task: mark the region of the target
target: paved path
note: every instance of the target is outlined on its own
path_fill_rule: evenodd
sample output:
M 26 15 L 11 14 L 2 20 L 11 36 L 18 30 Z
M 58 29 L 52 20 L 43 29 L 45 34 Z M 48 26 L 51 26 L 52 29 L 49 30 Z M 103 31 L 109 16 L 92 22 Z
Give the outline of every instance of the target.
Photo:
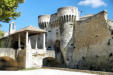
M 64 71 L 62 70 L 46 69 L 38 69 L 36 70 L 21 71 L 0 71 L 0 75 L 95 75 L 97 74 L 92 74 L 80 72 Z

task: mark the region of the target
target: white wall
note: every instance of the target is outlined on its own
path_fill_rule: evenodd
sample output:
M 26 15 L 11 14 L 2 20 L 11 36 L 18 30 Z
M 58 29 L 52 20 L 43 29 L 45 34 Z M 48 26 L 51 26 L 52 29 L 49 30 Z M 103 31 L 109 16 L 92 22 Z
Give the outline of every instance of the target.
M 0 57 L 4 56 L 8 56 L 14 59 L 15 59 L 15 50 L 11 48 L 0 48 Z

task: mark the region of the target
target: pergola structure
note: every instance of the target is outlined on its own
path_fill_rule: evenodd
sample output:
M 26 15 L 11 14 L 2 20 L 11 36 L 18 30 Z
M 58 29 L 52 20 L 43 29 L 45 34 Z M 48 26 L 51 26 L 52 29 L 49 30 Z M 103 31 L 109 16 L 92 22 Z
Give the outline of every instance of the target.
M 38 29 L 32 26 L 27 26 L 29 27 L 24 28 L 9 34 L 8 36 L 2 37 L 4 38 L 9 37 L 8 48 L 11 48 L 12 46 L 13 41 L 17 41 L 18 43 L 18 50 L 21 50 L 21 43 L 22 41 L 25 45 L 24 46 L 25 49 L 30 48 L 31 48 L 31 46 L 30 43 L 31 45 L 29 37 L 34 35 L 35 37 L 36 44 L 35 45 L 35 49 L 39 49 L 37 47 L 38 38 L 38 35 L 41 34 L 43 35 L 43 49 L 45 50 L 46 49 L 45 42 L 45 35 L 46 31 L 41 29 Z
M 28 27 L 21 29 L 20 30 L 15 32 L 16 33 L 10 34 L 13 35 L 17 35 L 18 37 L 18 50 L 21 50 L 21 38 L 22 40 L 25 39 L 24 42 L 25 40 L 25 47 L 26 49 L 31 48 L 31 43 L 29 37 L 35 35 L 35 41 L 36 41 L 35 45 L 35 49 L 38 49 L 37 45 L 38 39 L 38 35 L 41 34 L 43 35 L 43 50 L 46 50 L 45 41 L 45 35 L 46 31 L 41 29 L 38 29 L 32 26 L 28 26 Z
M 11 32 L 8 36 L 2 37 L 5 38 L 10 37 L 7 39 L 9 39 L 8 43 L 8 47 L 6 48 L 15 48 L 16 45 L 17 56 L 19 51 L 24 49 L 25 50 L 26 50 L 25 53 L 26 51 L 25 55 L 26 59 L 25 57 L 25 68 L 31 68 L 33 64 L 33 59 L 32 59 L 33 57 L 33 53 L 42 53 L 42 54 L 46 53 L 45 37 L 45 35 L 46 31 L 41 29 L 36 28 L 32 26 L 28 26 L 28 27 L 23 28 L 12 33 Z M 43 36 L 44 37 L 40 37 L 44 39 L 42 39 L 43 44 L 43 48 L 41 49 L 39 49 L 37 45 L 38 43 L 38 36 L 39 34 Z M 33 39 L 36 41 L 32 43 L 35 43 L 35 49 L 32 49 L 31 44 L 32 44 L 30 38 L 31 36 L 35 36 L 34 37 Z M 42 63 L 42 58 L 40 63 L 38 63 L 41 67 Z M 23 48 L 22 46 L 23 43 Z M 21 49 L 22 47 L 23 49 Z

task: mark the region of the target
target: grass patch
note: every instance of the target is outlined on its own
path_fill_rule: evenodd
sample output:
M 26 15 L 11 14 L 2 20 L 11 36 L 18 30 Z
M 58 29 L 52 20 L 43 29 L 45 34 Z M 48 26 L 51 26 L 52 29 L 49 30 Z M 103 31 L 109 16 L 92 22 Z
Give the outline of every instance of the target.
M 22 71 L 33 70 L 39 69 L 37 68 L 25 68 L 23 69 L 22 70 Z

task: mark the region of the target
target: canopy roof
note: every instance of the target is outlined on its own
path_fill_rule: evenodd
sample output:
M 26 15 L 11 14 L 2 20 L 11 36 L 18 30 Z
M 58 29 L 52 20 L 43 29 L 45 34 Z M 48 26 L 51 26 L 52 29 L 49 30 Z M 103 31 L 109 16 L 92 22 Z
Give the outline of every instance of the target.
M 33 35 L 37 34 L 46 33 L 46 31 L 42 29 L 34 27 L 35 26 L 28 26 L 24 28 L 23 28 L 12 33 L 11 32 L 10 36 L 15 35 L 17 35 L 19 33 L 24 34 L 24 32 L 28 31 L 29 33 L 29 35 Z M 5 36 L 1 38 L 0 39 L 2 39 L 7 37 L 10 35 L 8 35 L 6 36 Z
M 42 29 L 34 27 L 35 26 L 30 26 L 23 28 L 13 33 L 14 34 L 19 32 L 30 31 L 40 33 L 45 33 L 46 31 Z

